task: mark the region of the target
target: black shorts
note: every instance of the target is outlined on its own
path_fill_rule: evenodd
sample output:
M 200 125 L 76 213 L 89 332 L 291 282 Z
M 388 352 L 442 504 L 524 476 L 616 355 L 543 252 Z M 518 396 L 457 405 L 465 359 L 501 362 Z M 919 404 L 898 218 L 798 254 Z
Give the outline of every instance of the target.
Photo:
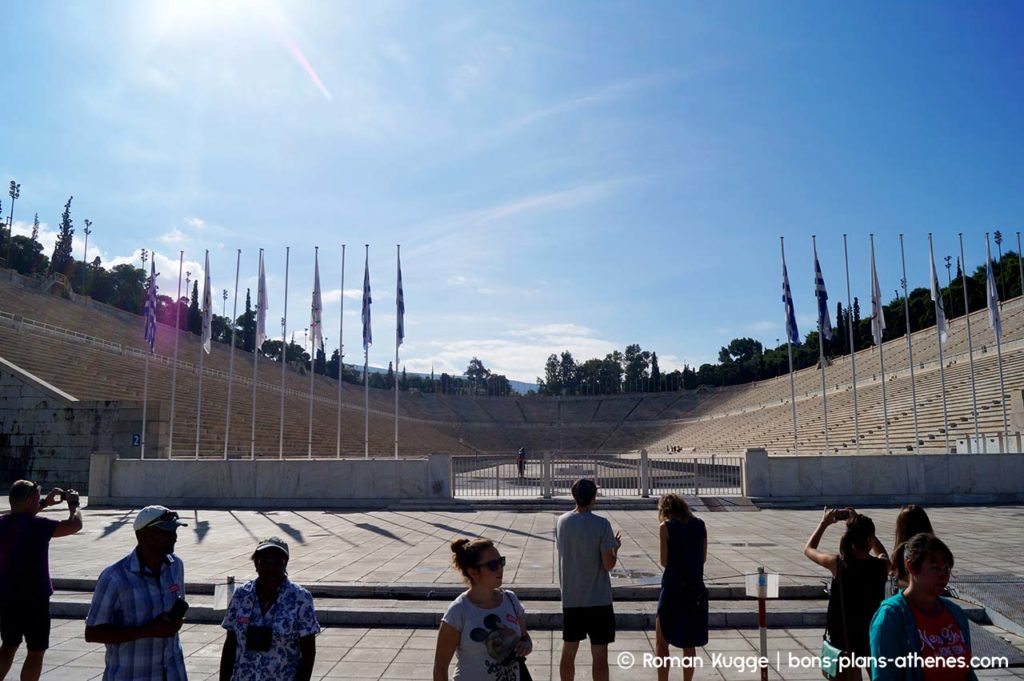
M 24 640 L 29 651 L 44 651 L 48 649 L 51 622 L 49 604 L 49 598 L 26 600 L 16 599 L 0 601 L 0 637 L 4 646 L 17 647 Z
M 615 619 L 613 606 L 611 604 L 602 606 L 563 608 L 563 642 L 579 642 L 588 637 L 592 645 L 606 645 L 615 641 Z

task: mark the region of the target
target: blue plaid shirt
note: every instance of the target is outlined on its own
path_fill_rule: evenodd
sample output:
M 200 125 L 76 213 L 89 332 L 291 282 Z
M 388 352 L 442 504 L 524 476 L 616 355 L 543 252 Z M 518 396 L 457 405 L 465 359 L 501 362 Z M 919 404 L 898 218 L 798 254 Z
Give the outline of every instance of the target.
M 104 570 L 98 579 L 86 621 L 86 626 L 109 625 L 117 627 L 132 627 L 144 625 L 171 609 L 176 599 L 184 597 L 184 571 L 182 561 L 173 554 L 166 557 L 157 576 L 140 564 L 137 552 L 133 550 L 129 555 Z M 177 634 L 167 638 L 145 638 L 121 644 L 106 644 L 104 681 L 188 681 L 179 638 Z

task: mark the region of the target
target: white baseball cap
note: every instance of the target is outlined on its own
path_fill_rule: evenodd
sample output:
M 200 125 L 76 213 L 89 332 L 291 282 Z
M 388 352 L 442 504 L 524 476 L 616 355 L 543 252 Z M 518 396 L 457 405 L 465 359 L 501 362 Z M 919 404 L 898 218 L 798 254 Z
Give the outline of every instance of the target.
M 133 525 L 135 531 L 139 531 L 144 529 L 153 527 L 164 530 L 171 531 L 175 530 L 180 526 L 187 526 L 187 523 L 180 521 L 178 514 L 163 506 L 157 505 L 150 505 L 140 510 L 136 516 Z

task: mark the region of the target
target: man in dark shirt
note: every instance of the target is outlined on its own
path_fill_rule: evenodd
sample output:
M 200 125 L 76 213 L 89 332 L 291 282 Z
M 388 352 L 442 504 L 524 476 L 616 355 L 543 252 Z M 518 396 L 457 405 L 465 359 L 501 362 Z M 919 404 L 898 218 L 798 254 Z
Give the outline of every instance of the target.
M 41 673 L 43 657 L 49 643 L 50 622 L 49 601 L 53 591 L 48 568 L 48 546 L 51 538 L 74 534 L 82 528 L 82 520 L 78 511 L 79 497 L 76 491 L 55 488 L 41 501 L 39 485 L 26 480 L 20 480 L 12 484 L 9 493 L 10 513 L 0 516 L 0 658 L 0 680 L 4 679 L 11 667 L 18 648 L 24 638 L 27 651 L 20 678 L 24 681 L 36 681 Z M 39 516 L 39 510 L 60 503 L 60 498 L 68 502 L 69 518 L 59 521 Z

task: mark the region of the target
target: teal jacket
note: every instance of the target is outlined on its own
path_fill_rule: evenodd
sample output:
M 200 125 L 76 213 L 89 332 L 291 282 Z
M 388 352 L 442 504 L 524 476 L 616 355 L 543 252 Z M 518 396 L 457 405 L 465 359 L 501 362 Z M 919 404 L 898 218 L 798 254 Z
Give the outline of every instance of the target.
M 873 618 L 869 629 L 871 656 L 876 659 L 885 657 L 889 662 L 885 668 L 874 664 L 871 670 L 871 680 L 876 681 L 923 681 L 923 670 L 919 668 L 897 668 L 892 661 L 899 657 L 907 656 L 912 652 L 921 652 L 921 643 L 913 614 L 902 592 L 883 601 Z M 969 622 L 962 609 L 950 600 L 940 596 L 939 600 L 952 615 L 963 633 L 966 643 L 970 646 L 971 642 Z M 978 681 L 976 673 L 971 669 L 967 677 L 968 681 Z

